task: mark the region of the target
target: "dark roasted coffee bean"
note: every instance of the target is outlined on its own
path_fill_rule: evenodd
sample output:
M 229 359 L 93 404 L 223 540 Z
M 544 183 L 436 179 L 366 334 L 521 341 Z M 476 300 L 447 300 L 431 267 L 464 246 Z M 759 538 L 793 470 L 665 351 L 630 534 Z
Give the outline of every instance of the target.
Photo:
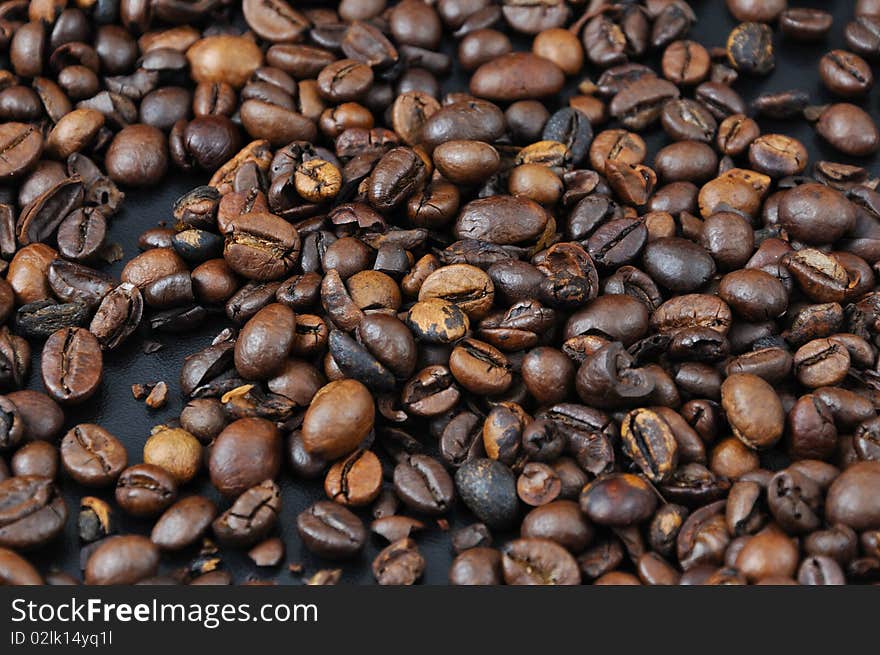
M 100 487 L 113 484 L 127 465 L 127 454 L 121 442 L 114 436 L 99 426 L 92 424 L 81 424 L 70 430 L 62 440 L 60 448 L 61 462 L 65 472 L 82 485 Z
M 715 272 L 714 260 L 703 248 L 686 239 L 675 237 L 659 239 L 648 243 L 643 252 L 643 260 L 646 270 L 657 283 L 673 291 L 684 293 L 695 291 L 709 280 Z
M 204 534 L 217 514 L 217 508 L 213 502 L 202 496 L 189 496 L 178 501 L 166 510 L 155 523 L 151 533 L 150 540 L 162 550 L 171 551 L 181 550 L 194 543 Z
M 84 566 L 85 572 L 84 578 L 87 585 L 113 585 L 134 584 L 157 573 L 160 555 L 158 547 L 145 537 L 137 535 L 114 536 L 101 542 L 88 558 Z
M 238 547 L 250 546 L 264 538 L 277 522 L 281 507 L 281 492 L 277 485 L 269 479 L 248 489 L 241 494 L 227 511 L 219 515 L 211 524 L 214 534 L 221 543 Z
M 855 105 L 847 103 L 832 104 L 822 111 L 815 125 L 816 132 L 833 147 L 848 155 L 855 156 L 865 156 L 875 153 L 880 147 L 880 133 L 870 116 L 862 109 Z
M 0 580 L 5 585 L 38 585 L 43 584 L 43 578 L 38 572 L 27 560 L 16 553 L 12 550 L 4 548 L 0 551 Z
M 522 585 L 575 585 L 580 583 L 580 571 L 574 558 L 561 546 L 549 540 L 538 538 L 522 538 L 509 543 L 502 549 L 502 568 L 504 579 L 507 584 Z
M 485 546 L 475 546 L 461 550 L 450 566 L 449 577 L 450 584 L 457 585 L 496 585 L 501 584 L 503 580 L 501 570 L 501 552 Z
M 849 98 L 863 96 L 873 85 L 873 74 L 868 63 L 859 56 L 843 50 L 831 50 L 820 59 L 819 66 L 820 77 L 828 90 L 836 95 Z
M 829 31 L 833 22 L 832 15 L 820 9 L 806 8 L 788 8 L 779 15 L 779 23 L 780 29 L 785 36 L 794 40 L 808 42 L 821 40 Z
M 137 464 L 126 469 L 122 472 L 117 481 L 115 495 L 116 501 L 125 512 L 136 517 L 150 517 L 159 515 L 173 503 L 177 496 L 177 483 L 170 473 L 159 467 L 151 464 Z
M 85 401 L 96 392 L 103 373 L 103 366 L 100 345 L 93 335 L 85 329 L 77 328 L 64 328 L 51 335 L 43 348 L 41 367 L 43 382 L 49 394 L 57 401 L 68 404 L 73 404 Z
M 678 447 L 671 429 L 661 416 L 649 410 L 635 410 L 626 415 L 621 425 L 621 439 L 624 452 L 642 471 L 653 482 L 662 482 L 670 476 L 677 463 Z
M 590 520 L 601 525 L 622 526 L 641 523 L 652 515 L 657 503 L 657 499 L 649 484 L 639 477 L 631 474 L 618 474 L 614 473 L 597 479 L 584 488 L 580 497 L 580 508 Z
M 63 528 L 67 515 L 66 505 L 58 490 L 50 479 L 34 476 L 9 477 L 0 483 L 0 547 L 18 550 L 30 549 L 44 545 L 55 538 Z
M 425 561 L 418 549 L 414 540 L 406 538 L 392 543 L 379 553 L 373 562 L 372 567 L 374 576 L 380 585 L 413 585 L 421 576 L 425 567 Z
M 464 503 L 477 517 L 491 528 L 504 528 L 511 525 L 517 516 L 518 512 L 515 477 L 509 468 L 497 461 L 488 459 L 475 459 L 467 462 L 458 469 L 455 477 L 456 487 Z
M 394 485 L 397 496 L 408 506 L 418 512 L 430 514 L 445 513 L 451 505 L 454 494 L 454 486 L 451 477 L 437 460 L 423 455 L 412 455 L 398 463 L 394 471 Z
M 274 478 L 280 469 L 281 463 L 281 438 L 277 429 L 273 424 L 263 418 L 242 418 L 229 424 L 216 438 L 209 454 L 208 465 L 212 484 L 225 495 L 234 497 L 265 480 Z
M 766 24 L 751 22 L 746 22 L 739 25 L 731 31 L 727 41 L 727 56 L 730 63 L 739 71 L 750 74 L 766 75 L 775 67 L 775 60 L 772 39 L 772 31 Z
M 679 97 L 680 93 L 677 87 L 668 81 L 653 77 L 643 77 L 622 88 L 613 98 L 609 107 L 611 115 L 620 120 L 623 125 L 629 129 L 639 131 L 654 123 L 661 115 L 664 104 Z
M 319 501 L 297 516 L 297 529 L 304 544 L 309 550 L 323 557 L 333 559 L 350 558 L 361 550 L 366 542 L 367 532 L 361 520 L 349 510 L 336 503 L 328 501 Z

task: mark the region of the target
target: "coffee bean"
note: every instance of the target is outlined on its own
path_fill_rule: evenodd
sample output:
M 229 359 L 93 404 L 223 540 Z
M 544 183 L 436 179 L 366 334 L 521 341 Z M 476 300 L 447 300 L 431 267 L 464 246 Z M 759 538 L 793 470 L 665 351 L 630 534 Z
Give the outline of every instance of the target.
M 289 273 L 299 255 L 300 247 L 299 235 L 291 225 L 276 216 L 266 213 L 249 213 L 235 218 L 228 224 L 224 256 L 227 263 L 235 272 L 249 279 L 260 281 L 279 279 Z
M 661 60 L 661 68 L 665 77 L 676 85 L 694 85 L 703 81 L 708 76 L 710 65 L 710 57 L 708 51 L 701 45 L 693 41 L 683 40 L 673 42 L 666 47 Z
M 415 511 L 428 514 L 441 514 L 446 512 L 451 505 L 454 495 L 454 488 L 452 479 L 440 463 L 435 459 L 422 455 L 411 455 L 398 463 L 394 470 L 394 489 L 401 501 Z
M 505 583 L 516 585 L 575 585 L 580 583 L 580 573 L 576 561 L 564 548 L 549 540 L 538 538 L 522 538 L 506 544 L 502 551 L 502 569 Z
M 656 507 L 657 499 L 650 487 L 642 478 L 631 474 L 611 474 L 605 477 L 599 478 L 585 487 L 580 496 L 580 508 L 591 521 L 601 525 L 622 526 L 639 523 L 650 517 Z
M 845 154 L 853 156 L 866 156 L 875 152 L 880 148 L 880 133 L 872 120 L 865 111 L 854 105 L 847 103 L 838 103 L 830 106 L 822 111 L 815 126 L 816 132 L 831 145 Z
M 281 508 L 281 493 L 277 485 L 269 479 L 244 491 L 234 502 L 230 508 L 215 519 L 211 525 L 214 534 L 221 543 L 238 547 L 249 546 L 263 539 L 276 524 Z
M 766 75 L 775 67 L 775 61 L 771 29 L 766 24 L 751 22 L 744 22 L 733 29 L 728 37 L 726 50 L 729 62 L 738 70 L 747 74 Z
M 438 146 L 433 153 L 434 164 L 447 180 L 459 184 L 477 184 L 494 175 L 500 166 L 500 158 L 497 151 L 491 145 L 477 141 L 449 141 Z
M 373 562 L 372 569 L 377 582 L 381 585 L 413 585 L 421 576 L 425 567 L 425 561 L 418 549 L 414 540 L 406 538 L 392 543 L 379 553 Z
M 539 98 L 555 94 L 561 89 L 564 83 L 564 74 L 553 62 L 530 53 L 507 53 L 483 64 L 471 75 L 470 90 L 475 96 L 493 101 L 507 102 L 531 98 Z
M 382 468 L 379 460 L 374 453 L 368 450 L 358 450 L 332 466 L 327 473 L 324 484 L 325 492 L 329 498 L 344 505 L 354 507 L 368 505 L 378 497 L 382 483 Z
M 85 583 L 92 585 L 111 585 L 134 584 L 157 573 L 159 562 L 159 550 L 149 539 L 136 535 L 115 536 L 102 542 L 89 556 L 85 566 Z
M 678 448 L 675 438 L 667 423 L 657 414 L 648 410 L 635 410 L 626 415 L 621 425 L 621 440 L 624 451 L 651 481 L 661 482 L 668 478 L 677 464 Z
M 870 67 L 866 61 L 854 54 L 841 50 L 832 50 L 821 58 L 819 64 L 820 76 L 827 89 L 836 95 L 849 98 L 863 95 L 873 86 L 873 75 Z
M 101 382 L 103 371 L 101 348 L 96 338 L 87 330 L 80 328 L 64 328 L 51 335 L 43 347 L 41 366 L 41 372 L 44 386 L 53 399 L 64 404 L 75 404 L 83 402 L 93 396 Z
M 501 562 L 501 553 L 494 549 L 481 546 L 462 550 L 452 562 L 449 573 L 449 583 L 455 585 L 496 585 L 502 583 Z
M 168 167 L 168 154 L 165 136 L 160 130 L 150 125 L 136 124 L 125 127 L 115 136 L 108 149 L 105 159 L 108 175 L 116 183 L 132 186 L 151 186 L 159 182 L 164 176 Z
M 792 533 L 805 533 L 816 529 L 820 523 L 818 512 L 821 501 L 821 491 L 816 483 L 808 477 L 796 470 L 786 469 L 775 474 L 768 484 L 767 491 L 768 505 L 776 521 L 786 530 Z
M 113 435 L 98 425 L 90 424 L 81 424 L 70 430 L 62 439 L 60 447 L 61 462 L 65 472 L 78 482 L 86 486 L 104 487 L 114 484 L 127 465 L 127 454 L 121 442 Z
M 467 462 L 458 469 L 455 476 L 456 487 L 464 503 L 477 517 L 491 528 L 502 529 L 512 524 L 518 513 L 515 478 L 509 468 L 497 461 L 488 459 L 474 459 Z
M 56 538 L 63 529 L 67 516 L 66 504 L 51 479 L 35 476 L 16 476 L 0 481 L 0 547 L 18 550 L 30 549 L 42 546 Z
M 47 395 L 41 392 L 29 390 L 21 390 L 9 393 L 5 396 L 13 404 L 22 423 L 24 436 L 29 440 L 54 441 L 61 431 L 65 418 L 61 407 Z M 13 432 L 15 424 L 15 412 L 11 412 Z
M 209 453 L 208 464 L 212 484 L 226 496 L 234 497 L 265 480 L 275 478 L 281 466 L 281 440 L 277 428 L 267 420 L 260 418 L 242 418 L 228 424 L 216 438 Z
M 13 551 L 5 548 L 0 551 L 0 580 L 2 580 L 4 585 L 38 585 L 43 584 L 43 578 L 33 566 L 25 559 Z
M 172 475 L 160 467 L 150 464 L 137 464 L 124 470 L 118 478 L 115 493 L 116 501 L 125 512 L 136 517 L 150 517 L 159 515 L 175 501 L 177 494 L 177 484 Z
M 3 153 L 3 163 L 0 167 L 0 178 L 7 180 L 15 179 L 28 172 L 38 162 L 43 150 L 43 139 L 41 133 L 33 126 L 28 124 L 12 122 L 6 122 L 0 129 L 0 149 Z
M 794 40 L 808 42 L 821 40 L 829 31 L 833 22 L 833 17 L 827 12 L 819 9 L 805 8 L 788 8 L 779 15 L 779 23 L 780 29 L 785 36 Z
M 671 82 L 653 77 L 647 76 L 639 79 L 624 87 L 614 96 L 609 107 L 610 114 L 621 122 L 628 129 L 639 131 L 654 123 L 660 116 L 665 102 L 679 98 L 680 90 Z
M 826 500 L 826 514 L 829 521 L 847 525 L 855 530 L 869 530 L 878 528 L 878 510 L 875 493 L 880 475 L 880 467 L 877 462 L 860 462 L 849 467 L 831 484 Z
M 360 519 L 350 511 L 336 503 L 328 501 L 319 501 L 297 516 L 297 530 L 306 548 L 319 555 L 331 559 L 339 559 L 352 557 L 362 549 L 366 541 L 367 535 L 366 529 Z
M 204 534 L 217 514 L 217 509 L 213 502 L 202 496 L 191 496 L 181 499 L 168 508 L 159 518 L 152 529 L 150 540 L 161 549 L 174 551 L 183 549 L 194 543 Z
M 711 256 L 701 247 L 683 238 L 673 237 L 659 239 L 648 243 L 643 252 L 643 262 L 647 271 L 657 283 L 673 291 L 686 293 L 695 291 L 709 280 L 715 272 L 715 265 Z

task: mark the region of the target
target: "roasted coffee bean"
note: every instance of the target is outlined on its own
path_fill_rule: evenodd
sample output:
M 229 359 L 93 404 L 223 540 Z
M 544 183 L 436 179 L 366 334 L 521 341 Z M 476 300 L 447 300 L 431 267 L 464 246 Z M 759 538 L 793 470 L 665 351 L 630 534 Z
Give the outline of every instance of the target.
M 657 283 L 673 291 L 687 293 L 695 291 L 707 282 L 715 273 L 715 263 L 711 256 L 701 247 L 686 239 L 675 237 L 657 239 L 647 244 L 643 251 L 643 262 L 646 270 Z
M 462 465 L 455 474 L 456 488 L 466 506 L 483 522 L 491 528 L 502 529 L 509 526 L 516 520 L 518 508 L 515 477 L 508 467 L 495 460 L 487 459 L 473 459 Z
M 300 250 L 300 239 L 298 233 L 289 223 L 274 215 L 266 213 L 248 213 L 234 218 L 230 221 L 226 230 L 226 243 L 224 249 L 224 258 L 232 270 L 249 279 L 260 281 L 266 281 L 279 279 L 290 273 L 299 256 Z
M 826 519 L 832 523 L 841 523 L 855 530 L 876 530 L 880 522 L 876 500 L 876 492 L 880 478 L 880 463 L 872 461 L 856 463 L 844 470 L 829 488 L 825 503 Z
M 805 8 L 788 8 L 779 15 L 779 28 L 785 36 L 794 40 L 808 42 L 821 40 L 829 31 L 833 22 L 833 17 L 827 12 L 819 9 Z
M 559 92 L 564 83 L 564 74 L 553 62 L 530 53 L 515 52 L 502 55 L 481 65 L 473 74 L 470 81 L 470 90 L 473 95 L 492 101 L 508 102 L 524 99 L 545 97 Z
M 64 414 L 59 405 L 47 395 L 41 392 L 29 390 L 21 390 L 9 393 L 5 396 L 14 406 L 15 412 L 6 412 L 11 416 L 7 422 L 11 429 L 11 434 L 17 438 L 16 418 L 20 419 L 22 426 L 22 437 L 36 441 L 54 441 L 61 431 L 64 421 Z
M 34 167 L 42 154 L 43 146 L 43 138 L 40 132 L 32 125 L 7 121 L 0 129 L 0 149 L 4 154 L 3 163 L 0 167 L 0 179 L 11 180 L 19 177 Z
M 276 427 L 267 420 L 260 418 L 242 418 L 227 425 L 217 437 L 210 450 L 208 464 L 211 480 L 215 487 L 225 495 L 234 497 L 265 480 L 274 478 L 280 469 L 281 463 L 281 437 Z
M 562 489 L 561 481 L 555 470 L 547 464 L 535 462 L 529 462 L 524 467 L 517 481 L 517 492 L 520 499 L 528 505 L 536 507 L 550 503 L 558 497 Z
M 331 559 L 339 559 L 352 557 L 362 549 L 366 541 L 367 532 L 361 520 L 349 510 L 336 503 L 328 501 L 319 501 L 297 516 L 297 530 L 306 548 L 319 555 Z
M 0 578 L 4 585 L 38 585 L 43 584 L 43 578 L 33 566 L 25 559 L 13 551 L 5 548 L 0 551 Z
M 452 479 L 441 464 L 435 459 L 422 455 L 411 455 L 398 463 L 394 471 L 394 489 L 401 501 L 415 511 L 428 514 L 441 514 L 446 512 L 451 505 L 454 495 L 454 487 Z
M 96 338 L 87 330 L 80 328 L 63 328 L 50 336 L 43 348 L 41 367 L 43 383 L 49 395 L 59 402 L 67 404 L 74 404 L 82 402 L 94 395 L 101 381 L 103 370 L 101 348 Z
M 768 505 L 774 518 L 786 531 L 796 534 L 809 532 L 818 528 L 820 524 L 819 511 L 821 500 L 821 491 L 817 483 L 805 475 L 793 469 L 787 469 L 777 473 L 768 483 L 767 492 Z
M 325 492 L 334 502 L 353 507 L 368 505 L 376 499 L 381 490 L 382 480 L 382 468 L 379 460 L 374 453 L 368 450 L 358 450 L 332 466 L 327 473 L 324 483 Z
M 664 131 L 672 138 L 678 140 L 689 140 L 700 141 L 708 143 L 712 141 L 718 128 L 717 121 L 710 111 L 700 103 L 690 99 L 680 98 L 666 103 L 661 114 L 661 121 Z
M 105 159 L 108 175 L 114 182 L 131 186 L 146 186 L 156 184 L 165 175 L 168 165 L 168 155 L 165 135 L 158 129 L 150 125 L 137 124 L 126 127 L 115 136 L 108 149 Z
M 654 77 L 647 76 L 639 79 L 624 87 L 614 96 L 609 107 L 611 116 L 618 119 L 626 128 L 638 131 L 644 129 L 659 119 L 665 103 L 678 98 L 680 94 L 679 89 L 671 82 Z
M 663 52 L 661 63 L 661 68 L 665 78 L 678 85 L 694 85 L 700 83 L 708 76 L 710 67 L 710 59 L 709 52 L 700 44 L 693 41 L 681 40 L 670 43 Z
M 678 446 L 670 427 L 662 417 L 649 410 L 635 410 L 626 415 L 621 425 L 621 440 L 624 453 L 631 458 L 647 477 L 654 482 L 661 482 L 669 478 L 677 463 L 678 453 Z
M 538 538 L 522 538 L 506 544 L 502 551 L 502 570 L 505 583 L 517 585 L 575 585 L 580 583 L 580 571 L 574 558 L 561 546 L 549 540 Z
M 748 446 L 758 449 L 766 448 L 773 445 L 781 437 L 784 425 L 784 416 L 781 403 L 775 390 L 766 381 L 752 374 L 732 374 L 723 382 L 721 390 L 721 401 L 734 434 Z
M 103 487 L 113 484 L 127 465 L 127 454 L 121 442 L 113 435 L 98 425 L 90 424 L 81 424 L 70 430 L 62 439 L 60 447 L 61 462 L 65 472 L 80 484 L 93 487 Z
M 373 427 L 375 410 L 374 401 L 364 385 L 354 380 L 341 380 L 330 383 L 319 390 L 313 399 L 303 420 L 303 443 L 309 453 L 330 459 L 343 456 L 353 451 L 367 436 Z
M 875 153 L 880 147 L 880 133 L 870 116 L 859 107 L 848 103 L 839 103 L 827 107 L 819 116 L 815 126 L 816 132 L 833 147 L 848 155 L 855 156 L 865 156 Z
M 54 539 L 63 529 L 67 516 L 66 504 L 51 479 L 35 476 L 8 477 L 0 483 L 0 547 L 18 550 L 24 550 L 42 546 Z
M 143 300 L 140 292 L 136 286 L 130 283 L 123 283 L 105 295 L 93 317 L 89 329 L 104 349 L 113 349 L 117 347 L 130 336 L 137 329 L 143 314 Z
M 421 576 L 425 567 L 425 561 L 418 549 L 414 540 L 406 538 L 392 543 L 379 553 L 373 562 L 372 567 L 374 576 L 380 585 L 413 585 Z
M 171 551 L 177 551 L 194 544 L 207 530 L 217 514 L 217 508 L 212 501 L 202 496 L 191 496 L 181 499 L 166 510 L 155 523 L 151 533 L 150 540 L 162 550 Z
M 117 480 L 115 495 L 117 504 L 127 513 L 136 517 L 150 517 L 159 515 L 173 503 L 177 496 L 177 484 L 172 475 L 160 467 L 150 464 L 137 464 L 122 471 Z
M 845 40 L 850 49 L 859 54 L 864 56 L 871 57 L 875 56 L 880 46 L 880 39 L 878 39 L 878 18 L 874 15 L 861 15 L 856 17 L 855 20 L 847 24 L 844 32 Z
M 728 61 L 738 70 L 748 74 L 766 75 L 775 67 L 775 59 L 772 41 L 772 32 L 769 26 L 763 23 L 745 22 L 733 29 L 728 37 L 726 49 Z
M 843 50 L 832 50 L 821 58 L 819 64 L 819 70 L 820 76 L 826 88 L 834 94 L 843 97 L 858 97 L 864 95 L 873 85 L 873 74 L 868 63 L 859 56 Z
M 114 536 L 101 542 L 86 560 L 84 580 L 88 585 L 115 585 L 134 584 L 156 574 L 158 570 L 160 555 L 158 547 L 145 537 L 137 535 Z
M 461 550 L 450 566 L 449 575 L 449 583 L 455 585 L 494 585 L 501 584 L 503 580 L 501 570 L 501 552 L 485 546 L 476 546 L 467 549 Z
M 636 475 L 617 473 L 596 479 L 584 488 L 580 497 L 580 506 L 585 515 L 593 522 L 601 525 L 624 526 L 641 523 L 652 515 L 657 503 L 657 499 L 649 484 Z
M 433 153 L 433 162 L 439 172 L 448 180 L 454 183 L 467 185 L 480 183 L 495 174 L 500 166 L 500 157 L 497 151 L 491 145 L 478 141 L 449 141 L 438 146 Z
M 214 534 L 221 543 L 238 547 L 250 546 L 264 538 L 277 522 L 281 507 L 281 492 L 277 485 L 269 479 L 246 490 L 239 496 L 228 510 L 217 517 L 211 524 Z
M 752 108 L 759 115 L 781 120 L 793 118 L 800 115 L 809 103 L 809 96 L 805 92 L 797 90 L 790 90 L 780 92 L 763 94 L 752 100 Z

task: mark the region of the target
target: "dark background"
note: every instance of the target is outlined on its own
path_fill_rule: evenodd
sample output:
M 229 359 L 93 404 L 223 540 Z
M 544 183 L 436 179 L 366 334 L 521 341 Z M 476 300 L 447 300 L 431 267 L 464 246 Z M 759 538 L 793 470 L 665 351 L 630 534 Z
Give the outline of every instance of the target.
M 90 402 L 68 413 L 68 428 L 80 422 L 97 422 L 121 439 L 128 451 L 130 464 L 142 461 L 142 447 L 153 425 L 176 419 L 184 403 L 177 380 L 183 357 L 206 346 L 226 324 L 219 320 L 197 334 L 152 336 L 165 346 L 149 356 L 142 353 L 140 340 L 134 339 L 123 348 L 105 356 L 105 376 L 99 392 Z M 295 529 L 295 516 L 311 503 L 324 497 L 321 481 L 297 481 L 288 470 L 283 470 L 279 482 L 283 490 L 283 508 L 279 528 L 287 553 L 280 567 L 257 569 L 243 551 L 223 550 L 223 562 L 237 583 L 258 579 L 272 579 L 283 584 L 299 584 L 303 577 L 289 573 L 287 563 L 302 563 L 306 575 L 322 568 L 343 567 L 345 583 L 373 583 L 370 564 L 385 542 L 372 535 L 365 550 L 357 559 L 342 563 L 323 562 L 303 549 Z M 842 29 L 853 17 L 854 0 L 832 2 L 792 2 L 791 6 L 812 6 L 832 11 L 835 19 L 831 33 L 825 43 L 802 45 L 783 40 L 776 32 L 776 70 L 767 78 L 741 78 L 734 87 L 748 100 L 763 92 L 800 88 L 807 91 L 816 105 L 833 101 L 821 85 L 817 71 L 818 59 L 831 48 L 845 48 Z M 172 202 L 188 190 L 207 181 L 207 176 L 188 176 L 172 171 L 159 188 L 144 190 L 127 189 L 122 212 L 113 219 L 109 238 L 123 246 L 125 259 L 109 268 L 117 276 L 125 262 L 138 253 L 137 238 L 141 232 L 171 219 Z M 95 493 L 78 486 L 62 475 L 61 486 L 68 504 L 69 514 L 65 535 L 53 544 L 29 556 L 43 573 L 54 566 L 81 578 L 76 520 L 80 498 L 91 493 L 112 500 L 112 492 Z M 736 24 L 721 0 L 695 0 L 691 2 L 699 19 L 688 36 L 708 46 L 724 46 L 728 33 Z M 444 584 L 453 555 L 448 534 L 426 518 L 429 529 L 415 536 L 428 565 L 422 583 Z M 811 164 L 822 159 L 868 164 L 877 175 L 876 161 L 856 161 L 838 154 L 816 137 L 807 121 L 783 123 L 761 119 L 762 132 L 780 131 L 800 139 L 809 148 Z M 131 384 L 165 380 L 169 385 L 168 405 L 160 411 L 152 411 L 131 396 Z M 229 505 L 220 499 L 204 474 L 181 490 L 181 496 L 197 493 L 210 495 L 223 510 Z M 118 531 L 148 534 L 152 522 L 135 521 L 116 511 Z M 444 91 L 467 90 L 467 76 L 457 69 L 443 83 Z M 185 564 L 195 555 L 195 549 L 174 557 L 163 557 L 163 572 Z M 646 135 L 650 148 L 647 164 L 666 139 L 659 129 Z M 42 389 L 38 359 L 35 355 L 28 388 Z M 453 527 L 465 525 L 473 520 L 463 509 L 447 517 Z M 878 121 L 877 89 L 862 103 Z M 518 50 L 529 49 L 529 39 L 515 41 Z M 599 71 L 587 68 L 582 75 L 597 79 Z M 449 37 L 444 45 L 452 55 L 456 43 Z M 644 61 L 658 68 L 656 53 Z M 569 89 L 559 101 L 564 102 L 575 90 Z M 431 436 L 415 434 L 427 442 Z M 361 514 L 369 521 L 368 511 Z

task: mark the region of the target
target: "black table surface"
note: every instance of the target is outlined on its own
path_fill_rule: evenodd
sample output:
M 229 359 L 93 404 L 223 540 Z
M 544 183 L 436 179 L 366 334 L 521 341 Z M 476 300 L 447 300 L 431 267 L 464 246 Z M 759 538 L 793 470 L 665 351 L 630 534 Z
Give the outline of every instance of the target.
M 154 336 L 165 347 L 151 355 L 143 354 L 140 342 L 135 339 L 119 350 L 105 356 L 105 375 L 99 393 L 90 401 L 68 413 L 68 427 L 84 422 L 98 423 L 123 440 L 131 463 L 142 461 L 142 447 L 154 425 L 176 419 L 185 401 L 179 390 L 179 369 L 185 356 L 209 344 L 213 336 L 226 325 L 220 320 L 197 333 Z M 325 562 L 311 555 L 302 545 L 295 530 L 295 516 L 309 504 L 324 497 L 321 481 L 299 481 L 285 468 L 278 479 L 283 491 L 283 509 L 278 531 L 286 546 L 286 556 L 281 565 L 274 568 L 256 568 L 243 551 L 222 550 L 223 564 L 237 583 L 253 580 L 273 580 L 281 584 L 301 584 L 304 576 L 323 568 L 343 568 L 343 583 L 372 584 L 371 562 L 385 542 L 372 535 L 363 553 L 356 559 L 341 563 Z M 834 12 L 834 28 L 825 43 L 802 45 L 786 41 L 776 32 L 776 70 L 766 78 L 741 78 L 734 86 L 747 100 L 765 92 L 799 88 L 807 91 L 815 105 L 834 101 L 821 85 L 817 71 L 818 59 L 831 48 L 845 48 L 842 29 L 853 16 L 854 0 L 809 2 L 792 1 L 791 5 L 819 7 Z M 193 176 L 172 172 L 158 188 L 145 190 L 127 189 L 123 211 L 113 219 L 109 238 L 123 246 L 126 260 L 138 253 L 137 237 L 144 230 L 170 220 L 172 202 L 194 186 L 207 182 L 207 176 Z M 82 495 L 95 495 L 111 500 L 112 493 L 87 490 L 62 475 L 60 484 L 68 504 L 69 516 L 64 535 L 52 544 L 28 556 L 43 573 L 55 567 L 81 578 L 76 516 Z M 416 536 L 427 565 L 422 584 L 445 584 L 453 555 L 448 532 L 427 518 L 428 529 Z M 692 2 L 699 19 L 689 36 L 708 46 L 722 46 L 736 22 L 725 8 L 723 0 L 696 0 Z M 842 156 L 822 142 L 805 120 L 784 123 L 759 119 L 763 132 L 782 132 L 798 138 L 808 147 L 811 164 L 824 159 L 867 165 L 877 174 L 876 159 L 860 161 Z M 130 388 L 133 383 L 155 382 L 165 380 L 169 386 L 168 405 L 155 412 L 133 398 Z M 181 496 L 200 492 L 214 498 L 224 510 L 229 502 L 221 500 L 204 474 L 181 490 Z M 116 511 L 119 532 L 149 534 L 151 522 L 133 520 Z M 197 548 L 173 557 L 163 557 L 162 572 L 168 572 L 187 563 L 196 554 Z M 444 91 L 467 90 L 467 75 L 456 69 L 443 83 Z M 452 528 L 474 521 L 465 509 L 458 509 L 447 517 Z M 645 136 L 650 148 L 648 164 L 666 137 L 657 130 Z M 27 388 L 41 389 L 37 348 Z M 861 103 L 877 121 L 877 88 Z M 302 564 L 303 574 L 292 574 L 288 569 L 289 562 Z M 125 261 L 107 268 L 118 276 Z M 657 69 L 659 60 L 656 54 L 645 60 Z M 583 73 L 595 79 L 600 71 L 587 68 Z M 517 49 L 528 49 L 528 41 L 517 40 Z M 428 444 L 432 440 L 428 434 L 415 434 Z M 575 91 L 570 87 L 558 101 L 563 101 Z M 445 45 L 451 54 L 454 43 L 448 38 Z M 496 541 L 503 541 L 505 535 L 496 535 Z

